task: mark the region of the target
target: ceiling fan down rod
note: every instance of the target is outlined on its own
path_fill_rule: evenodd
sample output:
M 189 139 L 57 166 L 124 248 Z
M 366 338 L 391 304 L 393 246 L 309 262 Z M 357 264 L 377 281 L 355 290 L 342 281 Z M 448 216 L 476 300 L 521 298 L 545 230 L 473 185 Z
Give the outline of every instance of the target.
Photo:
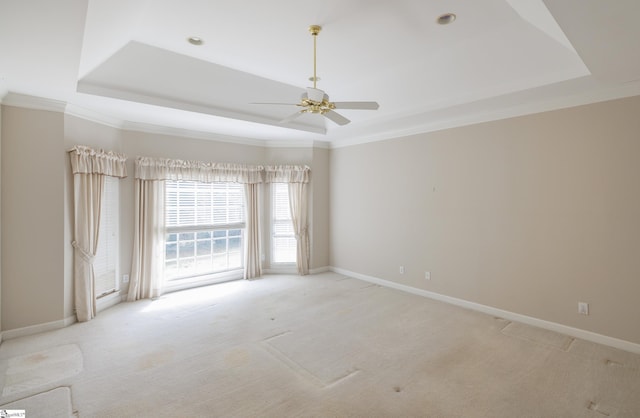
M 313 64 L 314 68 L 313 77 L 313 88 L 316 89 L 316 85 L 317 79 L 316 70 L 317 58 L 316 60 L 317 48 L 317 37 L 319 33 L 321 30 L 321 26 L 317 25 L 313 25 L 309 26 L 309 31 L 313 37 L 314 41 L 314 52 L 313 50 L 314 57 Z

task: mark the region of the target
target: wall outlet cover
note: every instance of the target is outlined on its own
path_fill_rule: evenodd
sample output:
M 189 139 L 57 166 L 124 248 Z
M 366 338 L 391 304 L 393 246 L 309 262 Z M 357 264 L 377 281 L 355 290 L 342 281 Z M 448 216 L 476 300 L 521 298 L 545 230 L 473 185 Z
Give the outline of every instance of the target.
M 578 310 L 579 314 L 586 315 L 590 314 L 589 313 L 589 307 L 588 303 L 584 302 L 578 302 Z

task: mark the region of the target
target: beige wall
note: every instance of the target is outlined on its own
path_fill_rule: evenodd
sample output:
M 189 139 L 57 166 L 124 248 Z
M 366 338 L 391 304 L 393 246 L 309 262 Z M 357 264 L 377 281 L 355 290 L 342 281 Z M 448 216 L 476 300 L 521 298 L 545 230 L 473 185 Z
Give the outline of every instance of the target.
M 2 225 L 1 218 L 2 218 L 1 214 L 2 190 L 1 181 L 2 177 L 1 172 L 2 163 L 1 165 L 2 133 L 2 116 L 3 106 L 0 105 L 0 238 L 2 235 Z M 2 277 L 1 273 L 2 269 L 2 261 L 1 238 L 0 240 L 0 344 L 2 341 L 2 329 L 3 331 L 2 322 L 2 291 L 1 293 L 2 285 Z
M 310 214 L 312 220 L 310 229 L 312 253 L 310 265 L 311 269 L 320 269 L 330 265 L 329 258 L 329 227 L 330 223 L 329 214 L 330 183 L 329 168 L 329 157 L 330 153 L 328 149 L 318 148 L 314 148 L 311 177 L 312 195 Z
M 3 106 L 2 117 L 2 149 L 1 153 L 2 211 L 2 329 L 7 330 L 64 319 L 64 208 L 64 183 L 65 161 L 63 132 L 64 128 L 64 117 L 62 113 Z
M 640 291 L 640 162 L 640 97 L 625 99 L 374 143 L 335 149 L 331 153 L 330 257 L 332 266 L 525 315 L 640 344 L 640 304 L 636 301 Z M 577 315 L 577 301 L 590 302 L 590 316 Z M 424 272 L 430 270 L 433 280 L 425 281 Z M 398 274 L 400 264 L 406 267 L 405 275 Z

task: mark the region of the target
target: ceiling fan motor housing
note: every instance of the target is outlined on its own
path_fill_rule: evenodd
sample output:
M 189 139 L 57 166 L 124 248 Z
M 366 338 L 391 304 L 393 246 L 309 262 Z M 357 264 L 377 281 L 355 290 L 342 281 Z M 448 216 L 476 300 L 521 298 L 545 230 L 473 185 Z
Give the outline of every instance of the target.
M 323 91 L 319 89 L 308 87 L 306 93 L 306 98 L 312 101 L 317 102 L 321 102 L 325 100 L 328 101 L 328 95 Z

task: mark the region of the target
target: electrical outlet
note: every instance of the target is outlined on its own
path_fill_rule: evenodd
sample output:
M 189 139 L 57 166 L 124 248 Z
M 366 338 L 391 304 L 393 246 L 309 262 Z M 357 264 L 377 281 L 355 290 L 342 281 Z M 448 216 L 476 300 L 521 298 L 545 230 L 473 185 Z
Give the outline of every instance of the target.
M 404 266 L 400 266 L 399 268 L 399 272 L 400 274 L 404 274 L 405 273 L 405 269 Z
M 129 281 L 129 276 L 128 274 L 124 274 L 122 277 L 122 282 L 124 283 L 128 283 Z
M 429 271 L 425 271 L 425 279 L 427 280 L 431 280 L 431 273 Z
M 582 315 L 589 315 L 589 307 L 588 303 L 584 302 L 578 302 L 578 313 Z

